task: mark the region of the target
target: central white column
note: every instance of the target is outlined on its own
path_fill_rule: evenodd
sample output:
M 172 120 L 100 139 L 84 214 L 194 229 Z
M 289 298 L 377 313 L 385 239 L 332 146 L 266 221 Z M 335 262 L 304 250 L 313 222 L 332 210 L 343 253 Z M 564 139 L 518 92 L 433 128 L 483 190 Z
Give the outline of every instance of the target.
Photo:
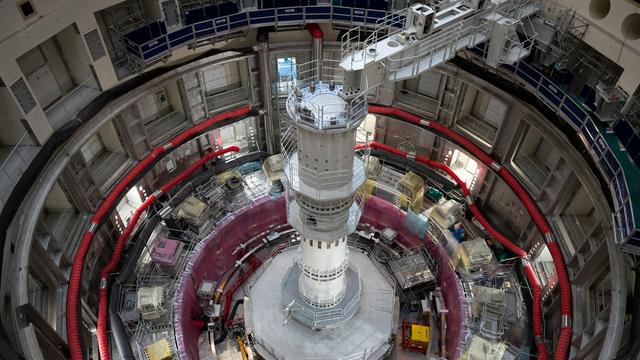
M 355 228 L 362 210 L 354 202 L 354 193 L 365 180 L 364 162 L 354 155 L 355 132 L 367 112 L 359 112 L 355 117 L 352 105 L 343 95 L 339 85 L 323 82 L 311 82 L 306 86 L 296 89 L 288 99 L 287 108 L 295 127 L 295 140 L 289 141 L 296 144 L 295 151 L 287 152 L 284 139 L 285 170 L 289 179 L 291 192 L 288 198 L 288 222 L 301 234 L 298 265 L 301 271 L 298 287 L 301 298 L 310 305 L 319 308 L 328 308 L 340 303 L 347 291 L 348 248 L 346 238 Z

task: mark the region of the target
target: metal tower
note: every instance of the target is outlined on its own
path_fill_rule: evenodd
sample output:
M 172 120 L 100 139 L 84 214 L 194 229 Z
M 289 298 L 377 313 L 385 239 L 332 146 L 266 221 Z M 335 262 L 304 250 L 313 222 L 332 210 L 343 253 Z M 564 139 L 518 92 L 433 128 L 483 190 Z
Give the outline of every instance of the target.
M 355 195 L 356 189 L 366 181 L 365 161 L 354 155 L 355 132 L 367 113 L 367 106 L 364 92 L 343 89 L 338 70 L 327 64 L 320 66 L 314 61 L 300 67 L 296 84 L 292 89 L 286 103 L 286 109 L 293 123 L 283 137 L 282 144 L 285 170 L 289 184 L 287 199 L 288 222 L 301 234 L 297 267 L 292 267 L 283 283 L 283 299 L 294 318 L 314 328 L 334 327 L 347 320 L 357 310 L 360 293 L 360 280 L 356 269 L 349 266 L 346 236 L 354 232 L 362 211 L 362 200 Z M 324 317 L 327 309 L 331 309 L 331 317 Z

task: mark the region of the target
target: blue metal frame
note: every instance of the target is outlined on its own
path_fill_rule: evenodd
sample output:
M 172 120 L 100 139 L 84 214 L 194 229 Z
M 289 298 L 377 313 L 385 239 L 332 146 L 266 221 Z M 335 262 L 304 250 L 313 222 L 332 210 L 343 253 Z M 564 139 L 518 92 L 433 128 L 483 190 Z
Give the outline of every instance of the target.
M 619 161 L 588 112 L 584 109 L 584 105 L 577 102 L 549 79 L 528 64 L 521 62 L 515 65 L 502 65 L 501 69 L 518 77 L 534 88 L 542 100 L 567 118 L 571 126 L 586 142 L 591 155 L 599 166 L 603 175 L 608 182 L 614 200 L 615 214 L 618 222 L 617 227 L 619 234 L 619 242 L 636 247 L 635 251 L 640 251 L 640 223 L 636 219 L 631 199 L 640 196 L 640 194 L 630 194 L 624 170 Z M 628 139 L 627 144 L 631 143 L 637 137 L 638 148 L 633 151 L 640 151 L 640 137 L 634 132 L 631 136 L 627 135 Z M 619 124 L 616 132 L 625 133 L 633 126 L 629 124 Z M 482 48 L 473 50 L 478 54 L 483 54 Z
M 125 46 L 130 55 L 144 63 L 150 63 L 169 54 L 174 49 L 199 40 L 204 40 L 218 36 L 225 36 L 246 28 L 266 26 L 301 25 L 308 23 L 332 22 L 347 26 L 373 26 L 377 20 L 387 15 L 387 11 L 381 9 L 386 1 L 356 1 L 344 0 L 335 2 L 331 5 L 317 5 L 248 9 L 231 8 L 224 3 L 203 8 L 186 11 L 182 13 L 184 27 L 168 33 L 163 20 L 156 21 L 123 35 Z M 348 7 L 344 5 L 376 6 L 369 8 Z

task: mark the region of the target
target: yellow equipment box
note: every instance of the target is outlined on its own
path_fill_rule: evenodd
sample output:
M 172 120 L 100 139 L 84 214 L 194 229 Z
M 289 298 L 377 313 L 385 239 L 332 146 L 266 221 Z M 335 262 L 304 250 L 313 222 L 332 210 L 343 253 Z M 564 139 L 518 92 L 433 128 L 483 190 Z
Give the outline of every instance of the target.
M 162 339 L 145 347 L 145 351 L 149 360 L 173 360 L 173 355 L 169 343 L 166 339 Z
M 430 330 L 429 326 L 414 324 L 412 324 L 411 329 L 411 333 L 410 340 L 413 342 L 423 343 L 427 343 L 429 342 L 430 334 Z

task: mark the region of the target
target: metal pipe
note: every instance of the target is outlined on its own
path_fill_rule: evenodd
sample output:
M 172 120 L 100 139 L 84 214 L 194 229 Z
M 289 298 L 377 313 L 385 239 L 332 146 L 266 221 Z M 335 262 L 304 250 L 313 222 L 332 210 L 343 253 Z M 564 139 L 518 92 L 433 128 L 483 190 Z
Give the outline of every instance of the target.
M 259 28 L 257 34 L 257 43 L 256 47 L 258 54 L 258 59 L 260 86 L 262 97 L 263 113 L 265 128 L 265 137 L 267 154 L 272 155 L 280 152 L 279 145 L 279 118 L 273 115 L 271 79 L 271 72 L 269 60 L 270 56 L 268 39 L 269 35 L 269 30 L 265 28 Z
M 307 29 L 312 37 L 312 58 L 316 63 L 315 75 L 318 80 L 322 80 L 323 46 L 323 32 L 318 24 L 313 23 L 307 25 Z

